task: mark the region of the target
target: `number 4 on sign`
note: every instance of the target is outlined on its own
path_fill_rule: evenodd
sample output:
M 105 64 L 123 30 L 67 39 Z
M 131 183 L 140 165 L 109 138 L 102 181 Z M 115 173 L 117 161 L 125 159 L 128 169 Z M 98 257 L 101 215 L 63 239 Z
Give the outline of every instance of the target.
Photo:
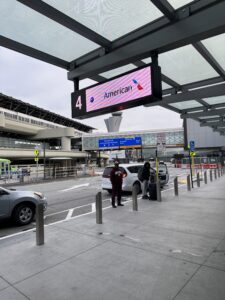
M 81 110 L 82 107 L 81 96 L 79 96 L 76 102 L 76 105 L 75 106 Z

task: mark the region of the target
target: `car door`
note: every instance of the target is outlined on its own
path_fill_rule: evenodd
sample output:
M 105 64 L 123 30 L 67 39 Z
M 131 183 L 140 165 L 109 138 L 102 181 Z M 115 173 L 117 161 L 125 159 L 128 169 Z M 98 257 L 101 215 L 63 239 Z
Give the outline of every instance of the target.
M 9 216 L 10 212 L 10 197 L 9 193 L 6 193 L 8 192 L 1 188 L 0 189 L 0 217 L 2 217 Z

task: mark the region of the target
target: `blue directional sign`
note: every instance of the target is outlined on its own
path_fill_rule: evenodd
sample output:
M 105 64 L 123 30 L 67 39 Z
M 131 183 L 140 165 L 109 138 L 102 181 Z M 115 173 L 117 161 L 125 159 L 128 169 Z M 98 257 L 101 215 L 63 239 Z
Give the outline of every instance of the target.
M 99 148 L 119 148 L 119 140 L 118 138 L 115 138 L 111 139 L 101 139 L 97 142 L 99 142 Z
M 195 141 L 190 141 L 190 151 L 193 152 L 195 151 Z
M 117 148 L 121 149 L 130 148 L 140 148 L 142 144 L 142 142 L 141 137 L 131 137 L 127 138 L 121 138 L 103 139 L 99 139 L 99 148 Z

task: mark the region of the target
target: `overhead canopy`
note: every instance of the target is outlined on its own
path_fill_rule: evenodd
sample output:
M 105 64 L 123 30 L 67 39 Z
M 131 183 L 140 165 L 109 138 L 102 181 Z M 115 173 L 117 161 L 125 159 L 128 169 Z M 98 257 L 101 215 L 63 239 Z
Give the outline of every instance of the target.
M 201 0 L 197 1 L 183 0 L 104 0 L 43 0 L 1 0 L 0 5 L 0 45 L 63 68 L 68 70 L 68 79 L 75 81 L 90 78 L 100 82 L 138 67 L 150 62 L 152 53 L 158 53 L 159 64 L 162 70 L 163 90 L 163 101 L 150 104 L 152 105 L 160 105 L 181 114 L 182 118 L 192 118 L 201 122 L 201 126 L 210 126 L 225 135 L 225 19 L 224 15 L 225 7 L 225 0 Z

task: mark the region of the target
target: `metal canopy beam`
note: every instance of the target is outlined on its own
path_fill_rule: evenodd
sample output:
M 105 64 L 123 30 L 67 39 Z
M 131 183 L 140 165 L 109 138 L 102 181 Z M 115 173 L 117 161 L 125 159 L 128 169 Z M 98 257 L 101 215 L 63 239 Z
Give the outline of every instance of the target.
M 40 13 L 45 16 L 77 33 L 90 40 L 95 43 L 107 48 L 111 46 L 111 41 L 108 40 L 94 31 L 83 25 L 72 18 L 51 6 L 44 2 L 40 0 L 16 0 L 23 4 Z
M 182 112 L 182 113 L 197 112 L 198 112 L 204 109 L 205 106 L 200 106 L 202 107 L 196 107 L 187 109 L 183 109 Z M 210 105 L 208 104 L 209 105 L 205 108 L 212 109 L 225 107 L 225 103 L 223 104 L 218 104 Z
M 204 111 L 196 113 L 182 114 L 181 117 L 182 119 L 187 118 L 193 118 L 206 117 L 219 115 L 220 116 L 225 115 L 225 108 L 221 108 L 223 109 L 214 109 L 206 111 Z
M 69 62 L 63 60 L 43 52 L 30 47 L 23 44 L 19 43 L 0 35 L 0 46 L 2 46 L 11 50 L 17 51 L 18 52 L 29 56 L 40 60 L 65 69 L 69 70 Z
M 184 91 L 185 91 L 198 88 L 201 87 L 212 85 L 223 82 L 224 80 L 223 78 L 219 77 L 215 77 L 213 78 L 207 79 L 186 84 L 182 85 L 181 86 L 181 90 Z M 165 95 L 166 94 L 175 94 L 176 90 L 173 88 L 168 88 L 163 91 Z
M 75 78 L 85 78 L 134 61 L 148 57 L 151 51 L 158 51 L 158 53 L 162 53 L 191 43 L 195 43 L 200 40 L 225 32 L 225 19 L 224 17 L 225 5 L 224 1 L 215 4 L 202 10 L 197 11 L 188 17 L 182 18 L 175 22 L 161 28 L 149 34 L 120 47 L 114 50 L 112 45 L 112 49 L 109 53 L 76 68 L 68 73 L 68 79 L 72 80 Z M 185 11 L 189 11 L 187 7 Z
M 207 49 L 201 42 L 196 42 L 198 43 L 194 43 L 193 45 L 195 48 L 206 60 L 214 69 L 224 80 L 225 78 L 225 72 L 223 68 L 221 66 L 215 59 Z
M 175 11 L 171 5 L 169 4 L 167 0 L 151 0 L 152 3 L 171 21 L 175 19 L 176 16 Z
M 213 126 L 217 126 L 217 127 L 221 126 L 225 126 L 225 121 L 219 121 L 218 119 L 218 122 L 200 122 L 200 127 L 211 126 L 209 127 Z
M 167 104 L 185 101 L 198 99 L 205 98 L 215 97 L 225 95 L 225 83 L 222 84 L 201 88 L 195 90 L 187 91 L 173 95 L 167 96 L 163 98 L 163 101 L 155 102 L 156 105 L 160 105 L 160 103 L 164 103 Z

